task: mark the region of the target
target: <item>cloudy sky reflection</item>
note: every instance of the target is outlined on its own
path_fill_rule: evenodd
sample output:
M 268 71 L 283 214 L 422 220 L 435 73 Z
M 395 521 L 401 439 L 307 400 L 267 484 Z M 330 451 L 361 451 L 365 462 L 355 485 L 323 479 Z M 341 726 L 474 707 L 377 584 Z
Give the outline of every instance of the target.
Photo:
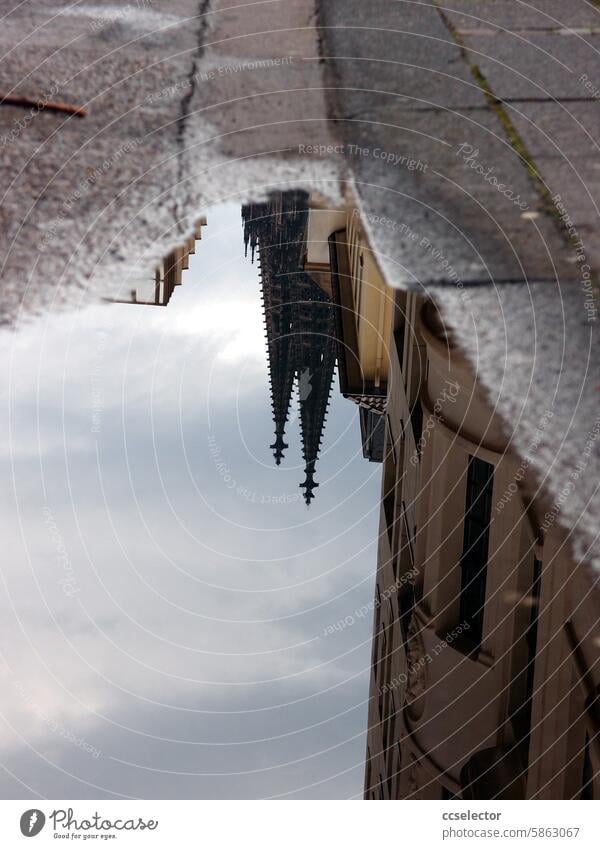
M 372 613 L 357 618 L 353 626 L 326 636 L 327 627 L 372 601 L 380 468 L 362 459 L 356 407 L 338 396 L 337 377 L 316 477 L 321 484 L 309 510 L 301 499 L 302 462 L 295 413 L 288 428 L 290 446 L 283 466 L 275 468 L 268 445 L 273 439 L 257 268 L 244 258 L 239 205 L 228 205 L 208 212 L 202 241 L 167 309 L 124 305 L 95 305 L 74 313 L 46 315 L 0 337 L 8 376 L 1 392 L 10 427 L 2 448 L 4 545 L 0 631 L 2 689 L 0 794 L 4 799 L 36 795 L 54 798 L 114 797 L 249 798 L 270 796 L 338 798 L 362 793 Z

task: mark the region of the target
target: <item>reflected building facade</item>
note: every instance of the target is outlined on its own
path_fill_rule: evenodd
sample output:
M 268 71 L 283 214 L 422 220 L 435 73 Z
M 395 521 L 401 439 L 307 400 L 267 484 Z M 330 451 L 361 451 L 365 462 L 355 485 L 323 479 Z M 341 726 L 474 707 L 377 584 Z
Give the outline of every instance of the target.
M 386 287 L 355 213 L 311 211 L 313 232 L 320 247 L 327 241 L 339 353 L 340 391 L 360 406 L 363 452 L 373 460 L 382 459 L 382 486 L 375 597 L 364 794 L 366 799 L 598 798 L 600 794 L 599 690 L 600 686 L 600 595 L 590 564 L 573 559 L 568 538 L 530 475 L 528 461 L 516 456 L 495 411 L 495 398 L 484 392 L 432 303 L 419 295 Z M 552 409 L 541 411 L 537 439 L 552 425 Z

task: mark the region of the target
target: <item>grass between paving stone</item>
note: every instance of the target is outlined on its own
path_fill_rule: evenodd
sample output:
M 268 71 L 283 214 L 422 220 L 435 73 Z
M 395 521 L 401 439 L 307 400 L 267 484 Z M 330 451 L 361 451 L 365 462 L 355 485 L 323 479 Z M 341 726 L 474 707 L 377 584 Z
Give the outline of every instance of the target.
M 489 107 L 498 117 L 502 125 L 509 143 L 524 164 L 540 200 L 541 208 L 559 224 L 560 234 L 567 247 L 574 248 L 577 241 L 575 236 L 571 237 L 553 201 L 551 192 L 534 164 L 532 157 L 510 118 L 501 100 L 495 95 L 487 79 L 477 64 L 470 59 L 469 52 L 459 33 L 440 5 L 440 0 L 433 0 L 445 25 L 458 47 L 476 82 L 483 92 Z M 600 285 L 596 271 L 592 270 L 592 285 L 596 303 L 600 305 Z M 592 0 L 595 6 L 600 8 L 600 0 Z

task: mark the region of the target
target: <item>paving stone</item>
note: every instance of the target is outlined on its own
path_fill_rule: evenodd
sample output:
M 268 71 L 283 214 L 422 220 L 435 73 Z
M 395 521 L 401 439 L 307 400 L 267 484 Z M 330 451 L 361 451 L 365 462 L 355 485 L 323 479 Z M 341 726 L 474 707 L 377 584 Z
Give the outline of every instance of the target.
M 524 143 L 538 172 L 552 195 L 559 194 L 572 220 L 578 225 L 586 224 L 591 227 L 598 223 L 600 204 L 600 146 L 598 134 L 600 127 L 600 116 L 597 104 L 523 103 L 509 108 L 509 114 L 514 126 Z
M 544 177 L 553 196 L 560 195 L 562 204 L 575 224 L 596 227 L 600 226 L 600 171 L 595 167 L 597 163 L 585 158 L 568 161 L 555 159 L 547 160 L 540 158 L 537 162 L 537 166 Z
M 600 267 L 600 233 L 598 229 L 583 222 L 577 229 L 577 236 L 582 239 L 583 250 L 586 260 L 596 272 Z
M 557 28 L 558 27 L 600 27 L 600 10 L 585 0 L 528 0 L 524 3 L 517 0 L 440 0 L 440 6 L 458 29 L 467 31 L 482 28 L 490 24 L 512 30 Z
M 391 92 L 405 99 L 410 107 L 427 109 L 435 105 L 448 108 L 484 106 L 484 98 L 462 57 L 460 49 L 451 36 L 435 7 L 375 0 L 367 5 L 353 8 L 353 14 L 349 17 L 343 4 L 323 3 L 321 7 L 321 23 L 327 36 L 325 40 L 325 55 L 332 57 L 331 68 L 335 85 L 343 88 L 344 107 L 347 114 L 364 114 L 373 93 L 379 91 Z
M 399 286 L 417 286 L 432 280 L 443 280 L 448 270 L 443 259 L 451 261 L 454 275 L 464 283 L 505 279 L 554 279 L 554 263 L 564 280 L 574 276 L 574 269 L 564 256 L 564 246 L 555 222 L 545 215 L 538 195 L 518 155 L 505 140 L 496 115 L 492 112 L 460 114 L 439 111 L 424 113 L 387 109 L 384 123 L 339 122 L 340 132 L 344 135 L 346 158 L 357 185 L 357 192 L 367 210 L 378 211 L 371 239 L 383 257 L 393 257 L 388 268 Z M 392 156 L 416 160 L 422 167 L 395 165 Z M 403 238 L 402 223 L 410 228 L 419 238 Z M 434 247 L 422 249 L 422 240 Z
M 522 98 L 547 99 L 577 98 L 593 99 L 581 80 L 583 75 L 592 80 L 598 79 L 598 57 L 600 49 L 600 35 L 584 36 L 534 33 L 528 34 L 526 42 L 512 34 L 501 33 L 491 38 L 477 35 L 464 36 L 465 47 L 469 48 L 469 59 L 478 66 L 496 97 L 509 99 Z
M 268 154 L 299 158 L 300 145 L 330 145 L 332 141 L 329 124 L 324 119 L 327 109 L 315 30 L 311 22 L 309 9 L 306 4 L 290 5 L 283 19 L 275 18 L 271 4 L 258 4 L 250 16 L 243 8 L 224 9 L 213 20 L 207 48 L 197 62 L 197 69 L 202 78 L 194 93 L 190 108 L 193 113 L 209 122 L 213 128 L 221 155 L 237 157 Z
M 595 101 L 581 103 L 571 102 L 518 103 L 505 105 L 507 113 L 529 152 L 534 156 L 556 157 L 570 159 L 578 157 L 600 157 L 600 103 Z
M 569 279 L 575 271 L 564 257 L 564 246 L 555 223 L 541 211 L 540 200 L 519 157 L 506 141 L 506 135 L 498 116 L 488 108 L 480 90 L 477 109 L 445 109 L 413 110 L 399 97 L 361 92 L 362 70 L 358 64 L 336 58 L 333 63 L 338 92 L 338 132 L 345 145 L 346 158 L 357 185 L 357 192 L 366 210 L 377 211 L 377 221 L 385 224 L 375 227 L 371 237 L 397 285 L 417 287 L 432 280 L 442 281 L 448 269 L 443 260 L 451 261 L 453 274 L 463 283 L 494 279 L 553 279 L 553 261 L 557 262 L 558 273 Z M 363 38 L 359 46 L 353 30 L 344 28 L 343 4 L 333 4 L 322 8 L 327 51 L 334 56 L 348 57 L 360 49 L 362 55 L 385 55 L 385 45 L 390 37 L 384 30 L 375 43 Z M 441 15 L 436 22 L 432 7 L 412 6 L 409 30 L 440 33 Z M 428 167 L 423 170 L 410 170 L 390 164 L 380 152 L 416 158 Z M 422 91 L 427 84 L 426 76 L 421 86 L 404 69 L 397 74 L 397 91 Z M 462 143 L 477 152 L 475 165 L 485 173 L 482 177 L 457 154 Z M 523 205 L 521 209 L 484 178 L 486 173 L 496 178 Z M 472 74 L 465 60 L 453 88 L 466 85 Z M 398 232 L 398 217 L 419 236 L 418 243 Z M 388 6 L 376 7 L 377 20 L 389 26 L 392 18 Z M 428 241 L 440 254 L 418 246 L 422 239 Z M 523 213 L 539 213 L 534 222 L 523 218 Z M 367 19 L 367 11 L 358 9 L 358 23 Z M 356 154 L 355 148 L 369 149 L 366 155 Z

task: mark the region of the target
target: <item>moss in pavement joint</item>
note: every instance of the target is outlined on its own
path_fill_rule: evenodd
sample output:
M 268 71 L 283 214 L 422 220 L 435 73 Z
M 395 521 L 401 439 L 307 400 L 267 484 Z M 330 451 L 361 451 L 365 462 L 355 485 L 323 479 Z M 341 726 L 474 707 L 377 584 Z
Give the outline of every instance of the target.
M 561 217 L 553 201 L 551 192 L 534 165 L 533 160 L 502 103 L 494 94 L 485 76 L 477 64 L 470 60 L 468 50 L 456 28 L 440 6 L 440 0 L 433 1 L 445 25 L 452 36 L 470 70 L 473 77 L 483 92 L 490 109 L 497 115 L 504 129 L 508 141 L 526 167 L 529 175 L 541 200 L 544 211 L 556 220 L 560 227 L 560 232 L 564 242 L 568 247 L 576 248 L 577 237 L 569 234 Z M 592 269 L 592 291 L 596 304 L 600 303 L 600 285 L 596 271 Z M 600 9 L 600 0 L 592 0 L 594 5 Z
M 567 233 L 561 218 L 552 199 L 552 194 L 534 164 L 533 160 L 502 103 L 494 94 L 485 76 L 477 65 L 469 59 L 468 50 L 456 28 L 440 6 L 438 0 L 433 0 L 439 13 L 460 50 L 465 61 L 469 66 L 472 75 L 483 92 L 490 109 L 497 115 L 502 125 L 509 143 L 524 164 L 542 203 L 543 210 L 552 217 L 559 222 L 561 233 L 566 244 L 572 247 L 574 242 Z M 594 0 L 595 4 L 600 8 L 600 0 Z

